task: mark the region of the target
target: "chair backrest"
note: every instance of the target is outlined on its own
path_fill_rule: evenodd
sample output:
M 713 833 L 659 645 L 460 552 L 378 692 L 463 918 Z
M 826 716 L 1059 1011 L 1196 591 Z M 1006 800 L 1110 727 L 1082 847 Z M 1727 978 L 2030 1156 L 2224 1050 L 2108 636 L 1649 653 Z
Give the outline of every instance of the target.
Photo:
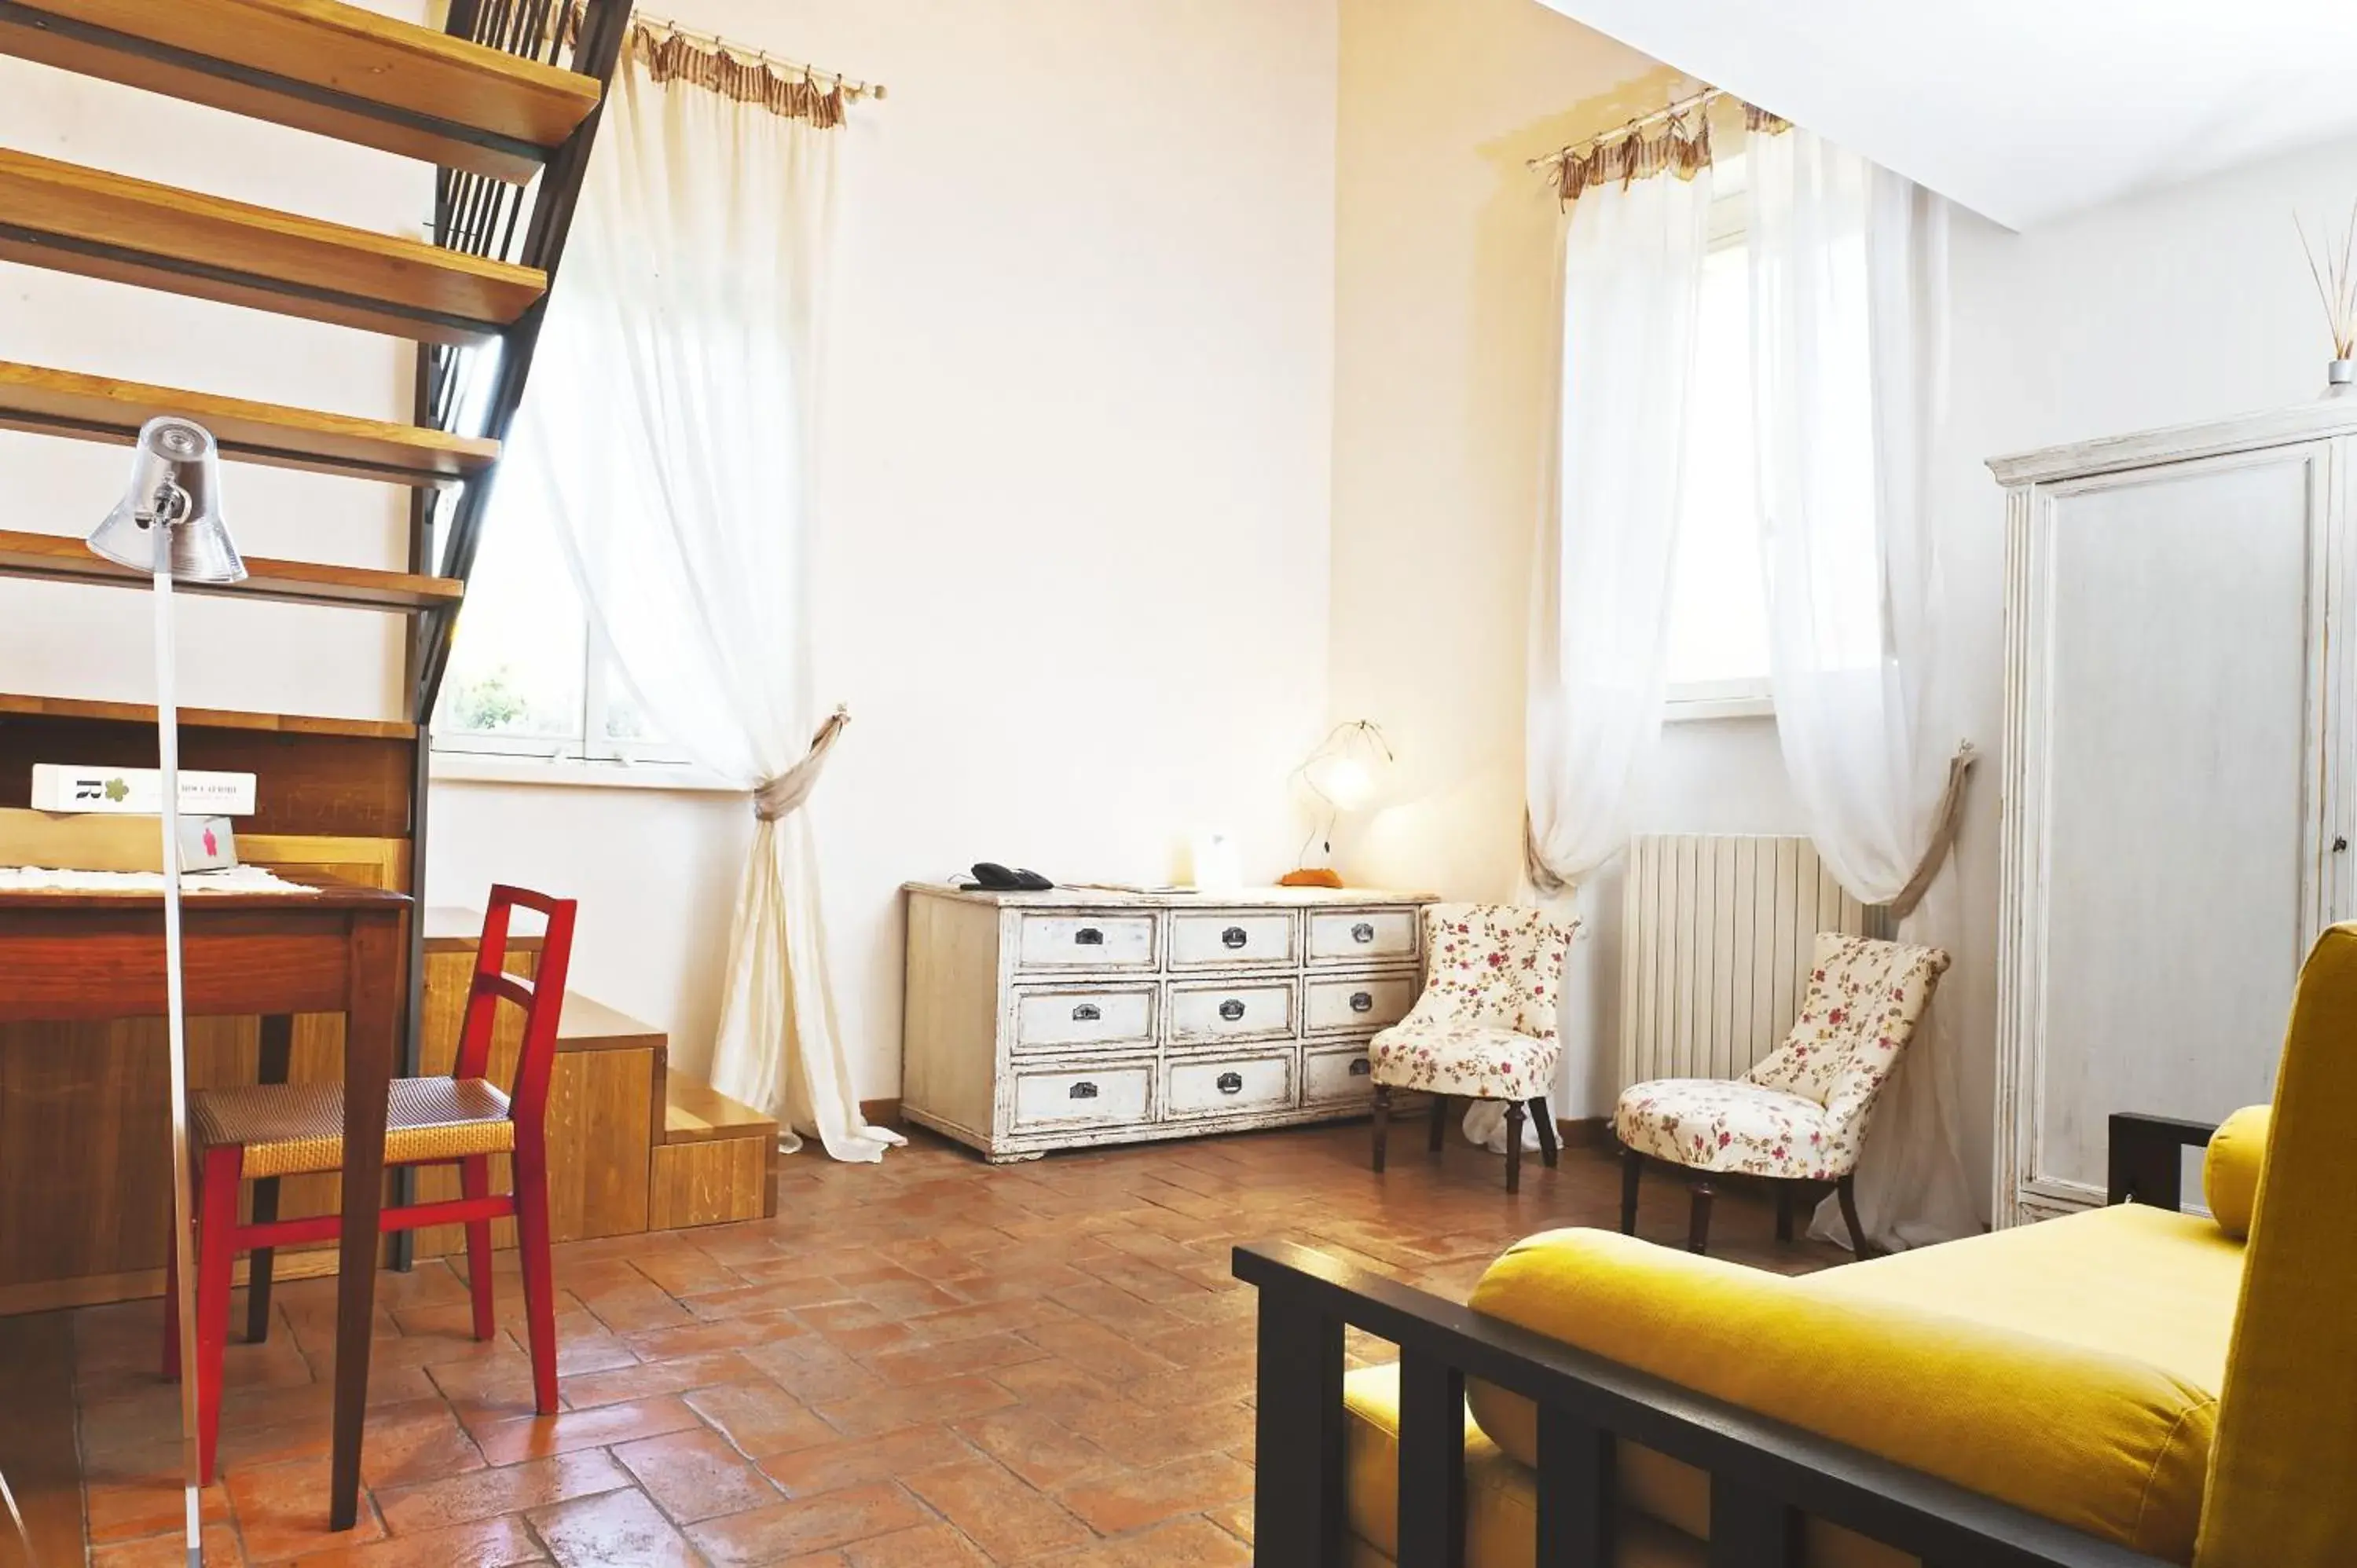
M 1423 1015 L 1506 1029 L 1550 1042 L 1556 1036 L 1562 976 L 1568 947 L 1579 926 L 1576 918 L 1561 918 L 1534 908 L 1473 904 L 1436 904 L 1426 909 L 1426 984 L 1415 1010 Z
M 510 1091 L 511 1117 L 536 1135 L 544 1118 L 564 999 L 577 905 L 576 900 L 553 897 L 500 884 L 491 887 L 462 1028 L 454 1076 L 466 1079 L 487 1077 L 499 1002 L 505 999 L 524 1010 L 523 1029 L 515 1078 Z M 541 913 L 547 920 L 533 979 L 528 981 L 504 971 L 511 915 L 518 907 Z
M 1819 933 L 1803 1002 L 1783 1047 L 1744 1074 L 1746 1081 L 1807 1098 L 1824 1107 L 1835 1127 L 1862 1123 L 1922 1017 L 1950 958 L 1945 950 L 1835 932 Z
M 2244 1256 L 2242 1287 L 2225 1368 L 2194 1563 L 2198 1568 L 2278 1568 L 2284 1564 L 2357 1563 L 2357 1246 L 2352 1246 L 2350 1171 L 2352 1126 L 2357 1126 L 2357 926 L 2341 924 L 2322 934 L 2301 972 L 2280 1064 L 2261 1179 Z

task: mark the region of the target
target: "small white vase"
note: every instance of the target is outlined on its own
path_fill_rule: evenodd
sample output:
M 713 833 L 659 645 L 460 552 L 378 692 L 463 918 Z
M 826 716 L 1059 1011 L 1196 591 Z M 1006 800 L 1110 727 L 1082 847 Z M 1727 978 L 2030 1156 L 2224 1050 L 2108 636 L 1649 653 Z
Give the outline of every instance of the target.
M 2357 360 L 2346 359 L 2336 359 L 2328 362 L 2327 397 L 2341 397 L 2357 393 Z

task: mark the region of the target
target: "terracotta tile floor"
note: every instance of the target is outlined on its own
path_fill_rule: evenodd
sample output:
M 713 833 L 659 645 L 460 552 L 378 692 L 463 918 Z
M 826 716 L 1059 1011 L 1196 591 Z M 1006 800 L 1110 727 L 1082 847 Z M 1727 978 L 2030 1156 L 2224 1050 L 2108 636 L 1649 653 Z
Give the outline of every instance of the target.
M 500 1278 L 500 1337 L 471 1340 L 461 1276 L 441 1262 L 382 1279 L 361 1528 L 339 1538 L 324 1532 L 332 1282 L 283 1285 L 273 1338 L 229 1350 L 221 1482 L 208 1494 L 209 1563 L 394 1568 L 490 1568 L 522 1563 L 955 1568 L 959 1563 L 1196 1568 L 1249 1562 L 1254 1295 L 1229 1276 L 1229 1247 L 1242 1240 L 1298 1240 L 1459 1297 L 1492 1255 L 1520 1235 L 1555 1226 L 1615 1222 L 1618 1167 L 1599 1152 L 1570 1149 L 1555 1173 L 1528 1160 L 1521 1197 L 1504 1197 L 1499 1161 L 1458 1141 L 1437 1159 L 1403 1128 L 1386 1176 L 1369 1173 L 1363 1124 L 1101 1151 L 997 1168 L 924 1136 L 878 1167 L 839 1165 L 810 1154 L 785 1161 L 777 1220 L 566 1245 L 558 1253 L 563 1413 L 533 1416 L 513 1266 Z M 74 1320 L 87 1525 L 97 1568 L 178 1563 L 177 1394 L 154 1373 L 161 1309 L 152 1302 L 84 1310 Z M 1715 1253 L 1795 1272 L 1840 1258 L 1827 1246 L 1776 1247 L 1766 1205 L 1730 1194 L 1717 1207 Z M 1663 1241 L 1684 1237 L 1683 1190 L 1651 1181 L 1641 1230 Z

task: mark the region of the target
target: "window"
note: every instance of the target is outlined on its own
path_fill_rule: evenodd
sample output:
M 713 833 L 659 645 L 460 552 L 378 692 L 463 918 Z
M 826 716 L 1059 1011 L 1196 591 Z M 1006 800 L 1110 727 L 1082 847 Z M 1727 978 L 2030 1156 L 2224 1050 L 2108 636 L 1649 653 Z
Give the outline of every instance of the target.
M 1677 551 L 1671 585 L 1666 675 L 1671 716 L 1703 717 L 1769 712 L 1769 639 L 1753 443 L 1749 283 L 1743 224 L 1746 197 L 1739 159 L 1717 165 L 1710 219 L 1711 241 L 1701 284 L 1695 361 L 1688 400 Z
M 432 726 L 436 752 L 539 757 L 590 763 L 682 763 L 685 754 L 660 739 L 639 709 L 582 607 L 551 521 L 519 485 L 505 488 L 485 527 Z

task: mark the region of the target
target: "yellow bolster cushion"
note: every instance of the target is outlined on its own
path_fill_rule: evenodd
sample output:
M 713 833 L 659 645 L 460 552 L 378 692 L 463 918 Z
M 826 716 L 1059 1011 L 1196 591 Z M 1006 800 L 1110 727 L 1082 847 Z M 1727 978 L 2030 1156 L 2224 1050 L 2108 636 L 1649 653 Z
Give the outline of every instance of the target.
M 2258 1105 L 2237 1111 L 2221 1125 L 2208 1144 L 2203 1165 L 2203 1186 L 2206 1203 L 2220 1228 L 2235 1239 L 2246 1240 L 2256 1202 L 2271 1121 L 2271 1106 Z
M 1543 1233 L 1518 1243 L 1487 1270 L 1470 1298 L 1473 1308 L 1680 1385 L 1961 1485 L 2108 1540 L 2179 1563 L 2190 1561 L 2216 1414 L 2214 1396 L 2142 1361 L 1910 1306 L 1808 1295 L 1784 1277 L 1604 1232 L 1578 1230 Z M 1478 1381 L 1468 1391 L 1476 1422 L 1506 1454 L 1535 1465 L 1535 1412 L 1526 1400 Z

